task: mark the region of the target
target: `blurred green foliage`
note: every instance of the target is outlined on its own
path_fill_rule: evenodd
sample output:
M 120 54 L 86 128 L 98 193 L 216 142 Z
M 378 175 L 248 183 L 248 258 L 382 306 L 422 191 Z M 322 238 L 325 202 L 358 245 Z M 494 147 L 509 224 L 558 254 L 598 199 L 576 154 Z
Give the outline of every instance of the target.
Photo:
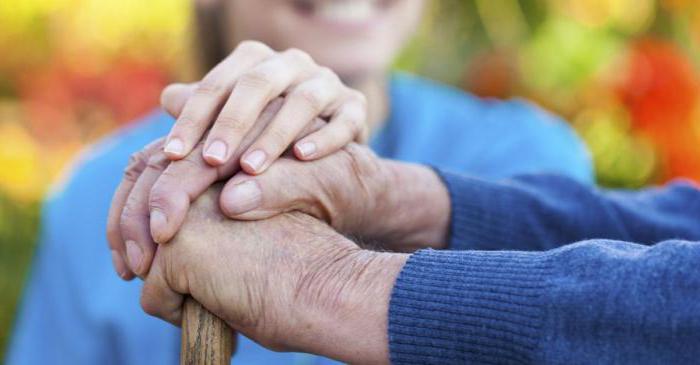
M 39 221 L 39 203 L 21 204 L 13 200 L 5 193 L 0 190 L 0 294 L 0 344 L 0 359 L 4 358 L 4 352 L 9 334 L 7 330 L 11 326 L 26 274 L 33 251 L 37 236 Z

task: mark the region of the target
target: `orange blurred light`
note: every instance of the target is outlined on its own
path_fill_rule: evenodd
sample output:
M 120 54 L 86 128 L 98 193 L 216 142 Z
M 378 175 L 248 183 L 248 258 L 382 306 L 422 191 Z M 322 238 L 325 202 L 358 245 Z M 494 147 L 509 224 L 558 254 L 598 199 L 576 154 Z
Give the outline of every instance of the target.
M 657 39 L 645 39 L 637 42 L 630 50 L 627 68 L 617 89 L 619 97 L 631 114 L 633 127 L 653 141 L 661 155 L 666 179 L 681 176 L 691 177 L 700 182 L 700 135 L 693 133 L 700 93 L 700 86 L 697 75 L 690 60 L 673 44 Z

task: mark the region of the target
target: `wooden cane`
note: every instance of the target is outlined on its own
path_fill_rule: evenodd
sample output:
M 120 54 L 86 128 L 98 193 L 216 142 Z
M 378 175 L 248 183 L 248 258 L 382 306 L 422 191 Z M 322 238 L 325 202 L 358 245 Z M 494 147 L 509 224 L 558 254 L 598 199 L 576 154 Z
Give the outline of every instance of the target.
M 225 322 L 207 310 L 192 297 L 186 296 L 183 307 L 181 344 L 180 365 L 229 365 L 234 347 L 234 335 L 232 330 L 227 326 Z

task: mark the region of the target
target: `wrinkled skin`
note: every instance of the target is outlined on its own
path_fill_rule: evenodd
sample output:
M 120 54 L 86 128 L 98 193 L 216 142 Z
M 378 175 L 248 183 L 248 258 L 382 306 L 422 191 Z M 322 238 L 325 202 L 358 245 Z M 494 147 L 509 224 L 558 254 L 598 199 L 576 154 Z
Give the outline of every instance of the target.
M 230 327 L 274 350 L 304 350 L 347 361 L 387 362 L 386 314 L 391 286 L 406 259 L 405 255 L 364 251 L 322 222 L 301 213 L 285 213 L 265 220 L 250 222 L 235 222 L 221 214 L 216 203 L 218 191 L 212 188 L 194 203 L 179 233 L 166 245 L 159 246 L 150 271 L 145 280 L 141 301 L 146 312 L 176 324 L 180 324 L 183 295 L 190 294 L 206 308 L 227 322 Z M 367 303 L 368 296 L 377 299 Z M 348 352 L 351 347 L 356 351 Z
M 437 175 L 426 167 L 379 159 L 368 147 L 351 144 L 332 155 L 315 161 L 304 162 L 291 158 L 281 158 L 265 174 L 254 176 L 239 172 L 225 184 L 219 200 L 220 208 L 228 216 L 237 220 L 258 220 L 293 211 L 301 211 L 326 222 L 339 232 L 356 237 L 364 242 L 377 243 L 391 251 L 408 252 L 424 247 L 445 248 L 449 216 L 449 196 Z M 169 164 L 158 149 L 152 146 L 139 153 L 139 159 L 151 161 L 143 171 L 135 171 L 139 165 L 127 169 L 122 185 L 115 195 L 109 221 L 109 235 L 111 247 L 120 255 L 124 254 L 124 241 L 135 240 L 145 243 L 147 248 L 135 273 L 141 275 L 147 274 L 156 244 L 151 239 L 151 235 L 159 242 L 168 242 L 179 229 L 189 208 L 190 200 L 194 199 L 221 175 L 221 169 L 209 166 L 197 155 Z M 120 276 L 128 269 L 116 259 L 115 267 Z M 167 220 L 158 222 L 154 218 L 154 211 L 166 216 Z
M 390 250 L 406 252 L 425 247 L 444 248 L 449 218 L 449 197 L 438 176 L 430 169 L 423 166 L 379 159 L 369 148 L 355 144 L 351 144 L 336 153 L 323 159 L 306 163 L 285 157 L 273 165 L 265 175 L 253 176 L 241 172 L 228 181 L 221 194 L 221 208 L 229 217 L 239 220 L 256 220 L 268 218 L 284 212 L 301 211 L 327 222 L 338 231 L 366 242 L 377 243 Z

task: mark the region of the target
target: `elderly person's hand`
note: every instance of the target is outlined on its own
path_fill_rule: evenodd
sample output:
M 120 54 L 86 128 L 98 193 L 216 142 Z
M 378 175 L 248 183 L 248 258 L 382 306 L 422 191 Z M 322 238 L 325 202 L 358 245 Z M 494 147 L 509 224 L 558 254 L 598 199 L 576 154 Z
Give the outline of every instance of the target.
M 283 99 L 276 99 L 269 104 L 233 156 L 236 157 L 219 166 L 211 166 L 204 159 L 201 153 L 203 142 L 195 146 L 195 152 L 180 160 L 171 162 L 162 150 L 163 140 L 157 140 L 133 155 L 122 181 L 114 195 L 109 215 L 107 229 L 107 237 L 116 271 L 123 279 L 130 280 L 136 275 L 142 276 L 148 271 L 155 249 L 155 242 L 165 242 L 172 237 L 183 222 L 191 201 L 198 197 L 215 182 L 227 179 L 240 170 L 238 157 L 253 143 L 280 110 L 283 103 Z M 316 131 L 327 123 L 317 119 L 301 133 L 302 137 Z
M 281 158 L 263 175 L 253 176 L 240 172 L 227 182 L 220 199 L 221 208 L 228 217 L 241 220 L 264 219 L 284 212 L 301 211 L 323 220 L 340 232 L 357 237 L 363 242 L 380 245 L 390 250 L 407 252 L 426 247 L 445 248 L 449 222 L 450 206 L 447 190 L 437 174 L 431 169 L 424 166 L 380 159 L 368 148 L 352 143 L 331 156 L 306 164 L 290 158 Z
M 436 174 L 429 168 L 379 159 L 367 148 L 352 144 L 335 154 L 315 161 L 301 162 L 291 158 L 282 158 L 265 173 L 254 177 L 239 171 L 237 158 L 221 166 L 213 167 L 207 164 L 199 153 L 194 153 L 179 161 L 169 162 L 161 150 L 162 141 L 158 141 L 135 155 L 113 200 L 108 223 L 108 238 L 116 271 L 126 280 L 147 274 L 155 249 L 155 242 L 165 243 L 173 237 L 182 224 L 191 202 L 215 182 L 227 179 L 239 172 L 227 185 L 221 198 L 221 207 L 230 217 L 246 220 L 258 219 L 293 210 L 299 210 L 326 221 L 342 233 L 349 234 L 396 251 L 410 251 L 423 247 L 444 248 L 449 216 L 449 198 L 445 188 Z M 282 102 L 278 100 L 270 105 L 255 127 L 258 134 L 279 109 Z M 311 133 L 324 123 L 318 119 L 305 133 Z M 239 154 L 254 140 L 254 133 L 243 144 Z
M 218 191 L 210 190 L 193 205 L 182 228 L 169 244 L 159 246 L 150 271 L 145 279 L 141 301 L 145 311 L 179 326 L 183 295 L 189 294 L 210 311 L 220 317 L 232 328 L 273 350 L 310 352 L 352 363 L 388 363 L 387 321 L 388 303 L 392 286 L 408 255 L 381 253 L 363 250 L 324 223 L 301 213 L 282 214 L 266 220 L 245 222 L 231 220 L 221 214 L 216 203 Z

